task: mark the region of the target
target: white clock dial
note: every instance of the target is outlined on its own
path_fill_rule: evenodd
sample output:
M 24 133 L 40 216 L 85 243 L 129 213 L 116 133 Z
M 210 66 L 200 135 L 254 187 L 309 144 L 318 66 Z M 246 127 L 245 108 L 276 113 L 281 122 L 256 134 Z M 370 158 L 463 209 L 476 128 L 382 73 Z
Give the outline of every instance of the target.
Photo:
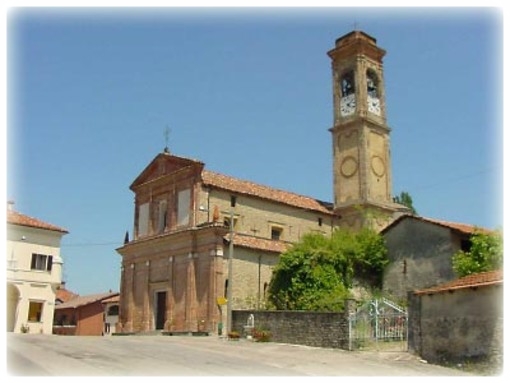
M 340 112 L 342 116 L 346 116 L 350 115 L 354 113 L 356 108 L 356 103 L 355 94 L 353 93 L 347 96 L 343 97 L 342 98 L 340 104 Z
M 381 112 L 380 101 L 378 98 L 372 97 L 369 96 L 367 100 L 368 106 L 368 111 L 371 113 L 378 115 L 380 115 Z

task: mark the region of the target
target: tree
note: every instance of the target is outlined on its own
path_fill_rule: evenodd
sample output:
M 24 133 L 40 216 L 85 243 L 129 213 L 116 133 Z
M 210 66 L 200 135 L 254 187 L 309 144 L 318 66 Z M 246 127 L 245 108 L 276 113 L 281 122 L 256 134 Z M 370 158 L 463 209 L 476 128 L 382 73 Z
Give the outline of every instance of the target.
M 413 201 L 411 196 L 408 192 L 402 191 L 399 195 L 394 197 L 394 202 L 405 206 L 409 208 L 411 211 L 413 215 L 417 215 L 417 212 L 413 205 Z
M 350 295 L 349 291 L 354 277 L 367 281 L 373 284 L 381 284 L 383 268 L 388 262 L 386 257 L 387 251 L 383 237 L 372 230 L 365 229 L 357 233 L 338 229 L 329 238 L 321 234 L 311 233 L 304 235 L 301 241 L 297 243 L 290 249 L 281 255 L 279 262 L 274 270 L 268 293 L 269 302 L 278 309 L 295 310 L 314 310 L 339 311 L 343 309 L 343 302 Z
M 453 269 L 458 276 L 461 277 L 476 273 L 495 270 L 502 268 L 503 264 L 503 241 L 501 232 L 497 231 L 492 233 L 487 233 L 479 231 L 474 233 L 470 239 L 471 246 L 468 252 L 460 250 L 453 255 L 452 260 Z

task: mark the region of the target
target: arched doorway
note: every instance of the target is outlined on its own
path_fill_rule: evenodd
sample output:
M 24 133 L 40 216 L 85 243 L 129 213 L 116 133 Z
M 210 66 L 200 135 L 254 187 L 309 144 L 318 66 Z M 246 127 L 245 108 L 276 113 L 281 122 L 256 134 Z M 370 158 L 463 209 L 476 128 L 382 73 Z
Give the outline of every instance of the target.
M 16 321 L 18 309 L 18 305 L 20 294 L 19 290 L 15 285 L 11 283 L 7 283 L 7 331 L 12 333 L 15 329 Z

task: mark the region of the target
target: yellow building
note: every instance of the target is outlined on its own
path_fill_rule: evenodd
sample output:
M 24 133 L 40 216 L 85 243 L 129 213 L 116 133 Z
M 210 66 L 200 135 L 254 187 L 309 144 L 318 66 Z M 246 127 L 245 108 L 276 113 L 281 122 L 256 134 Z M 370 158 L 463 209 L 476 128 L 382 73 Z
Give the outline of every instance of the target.
M 62 237 L 69 232 L 62 228 L 22 214 L 13 210 L 11 202 L 7 210 L 7 318 L 7 332 L 23 332 L 51 334 L 52 330 L 56 289 L 61 285 L 61 280 L 63 260 L 60 255 L 60 246 Z
M 117 250 L 122 256 L 119 327 L 121 332 L 147 332 L 151 331 L 188 332 L 200 331 L 215 332 L 228 322 L 225 298 L 231 293 L 230 308 L 257 308 L 263 304 L 273 267 L 277 264 L 279 256 L 289 245 L 299 240 L 303 234 L 310 232 L 330 233 L 335 227 L 346 226 L 355 229 L 368 225 L 380 229 L 406 208 L 392 203 L 389 141 L 382 72 L 382 58 L 385 52 L 376 45 L 376 40 L 362 32 L 354 31 L 337 40 L 334 49 L 327 53 L 332 58 L 334 110 L 334 125 L 330 130 L 333 138 L 334 204 L 207 170 L 202 162 L 171 154 L 168 149 L 157 155 L 129 187 L 135 194 L 134 219 L 134 238 Z

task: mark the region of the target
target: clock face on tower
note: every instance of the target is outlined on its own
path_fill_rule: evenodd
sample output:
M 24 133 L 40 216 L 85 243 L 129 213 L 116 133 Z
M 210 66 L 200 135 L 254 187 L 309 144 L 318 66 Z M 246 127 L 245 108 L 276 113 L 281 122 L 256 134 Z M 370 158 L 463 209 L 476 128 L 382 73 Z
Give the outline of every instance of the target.
M 342 116 L 348 116 L 354 113 L 356 109 L 356 102 L 355 95 L 356 94 L 353 93 L 341 98 L 340 105 L 340 112 Z
M 380 102 L 379 98 L 375 97 L 373 97 L 369 95 L 367 99 L 368 108 L 368 112 L 372 113 L 376 115 L 380 115 L 381 113 L 381 109 Z

